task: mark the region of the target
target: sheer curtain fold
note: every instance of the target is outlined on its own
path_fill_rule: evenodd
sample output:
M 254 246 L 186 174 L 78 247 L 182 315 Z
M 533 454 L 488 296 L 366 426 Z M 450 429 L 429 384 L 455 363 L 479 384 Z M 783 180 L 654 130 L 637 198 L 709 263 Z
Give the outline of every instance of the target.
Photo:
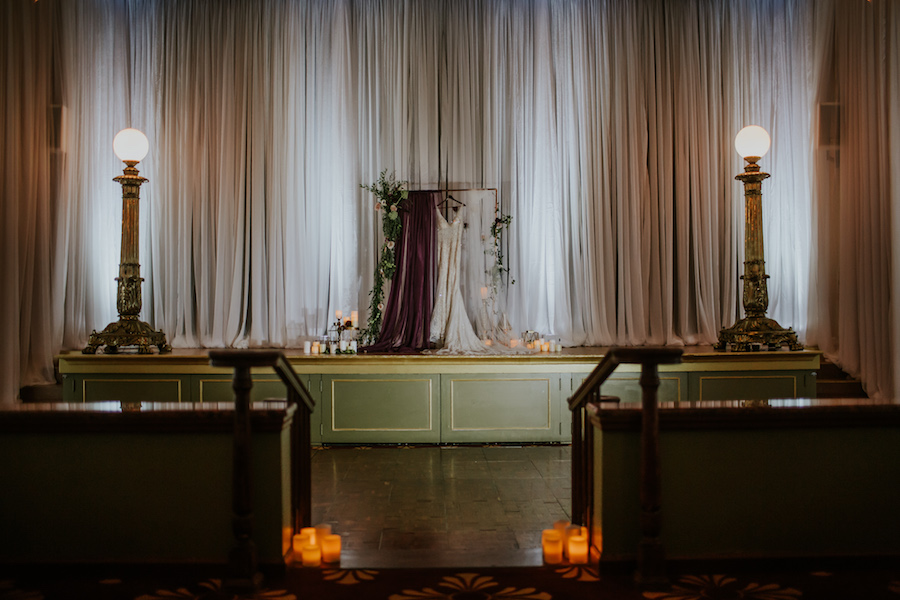
M 138 167 L 150 180 L 141 190 L 141 250 L 145 319 L 164 330 L 175 347 L 290 346 L 324 332 L 335 309 L 365 309 L 382 235 L 370 197 L 358 184 L 374 182 L 385 167 L 415 187 L 496 187 L 502 212 L 514 218 L 504 237 L 509 280 L 507 304 L 513 331 L 536 329 L 570 344 L 704 344 L 741 316 L 739 275 L 743 258 L 743 200 L 733 136 L 747 123 L 763 125 L 773 136 L 773 148 L 760 165 L 773 176 L 763 184 L 765 246 L 772 317 L 819 344 L 878 391 L 890 388 L 892 288 L 895 280 L 889 224 L 896 204 L 897 108 L 885 100 L 897 86 L 896 45 L 897 9 L 892 3 L 796 0 L 654 3 L 534 0 L 353 0 L 181 2 L 158 0 L 12 0 L 3 5 L 3 79 L 14 93 L 3 98 L 0 127 L 17 150 L 4 156 L 4 275 L 8 281 L 2 325 L 24 350 L 3 363 L 3 373 L 21 381 L 47 378 L 53 351 L 83 346 L 89 333 L 116 318 L 114 281 L 119 255 L 121 191 L 111 179 L 122 171 L 110 144 L 117 130 L 134 125 L 149 134 L 152 152 Z M 826 60 L 835 48 L 841 127 L 842 166 L 823 170 L 824 150 L 815 145 Z M 48 151 L 49 103 L 63 107 L 59 150 Z

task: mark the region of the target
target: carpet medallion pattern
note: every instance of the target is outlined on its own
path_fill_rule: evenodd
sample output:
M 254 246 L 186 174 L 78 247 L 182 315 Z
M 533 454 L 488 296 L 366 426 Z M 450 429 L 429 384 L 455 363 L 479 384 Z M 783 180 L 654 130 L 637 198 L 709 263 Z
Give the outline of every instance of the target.
M 237 595 L 226 591 L 220 572 L 210 568 L 190 567 L 129 569 L 120 567 L 13 569 L 0 565 L 0 600 L 369 600 L 809 600 L 900 600 L 900 575 L 897 568 L 861 570 L 753 571 L 713 574 L 674 574 L 666 588 L 640 591 L 635 586 L 630 573 L 609 573 L 590 567 L 568 565 L 472 569 L 387 569 L 291 568 L 267 578 L 263 587 L 254 593 Z

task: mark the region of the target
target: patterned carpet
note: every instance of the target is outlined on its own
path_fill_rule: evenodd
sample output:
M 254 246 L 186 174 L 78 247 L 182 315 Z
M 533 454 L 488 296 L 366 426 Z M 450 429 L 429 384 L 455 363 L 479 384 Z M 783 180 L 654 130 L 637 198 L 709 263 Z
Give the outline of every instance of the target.
M 721 573 L 673 574 L 669 588 L 640 592 L 625 573 L 598 574 L 597 569 L 564 565 L 533 568 L 347 570 L 323 568 L 290 568 L 280 575 L 270 575 L 257 593 L 237 596 L 223 589 L 221 573 L 212 568 L 162 567 L 144 568 L 106 567 L 35 569 L 0 567 L 0 600 L 82 599 L 87 600 L 174 600 L 236 598 L 251 598 L 265 600 L 358 600 L 365 599 L 402 600 L 561 600 L 565 599 L 634 600 L 900 600 L 900 565 L 887 565 L 841 570 L 799 572 L 774 570 Z

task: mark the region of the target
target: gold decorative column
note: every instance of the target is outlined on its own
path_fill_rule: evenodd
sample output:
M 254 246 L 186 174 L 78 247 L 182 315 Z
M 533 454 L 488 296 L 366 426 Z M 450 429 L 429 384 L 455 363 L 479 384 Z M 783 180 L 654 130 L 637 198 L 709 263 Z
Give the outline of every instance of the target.
M 715 350 L 748 351 L 757 350 L 764 346 L 769 350 L 777 350 L 786 345 L 792 350 L 802 350 L 803 346 L 798 341 L 796 333 L 790 328 L 784 329 L 774 320 L 766 317 L 768 302 L 767 281 L 769 277 L 765 271 L 761 183 L 771 175 L 761 171 L 757 163 L 769 149 L 770 139 L 766 131 L 759 126 L 749 126 L 741 130 L 735 140 L 736 147 L 747 162 L 744 172 L 734 178 L 744 183 L 745 205 L 745 256 L 743 280 L 743 305 L 745 317 L 729 328 L 724 328 L 720 331 Z
M 139 175 L 136 165 L 146 154 L 149 147 L 146 136 L 135 129 L 126 129 L 117 134 L 114 144 L 116 154 L 127 164 L 122 175 L 113 179 L 122 185 L 123 212 L 120 263 L 117 280 L 117 305 L 119 321 L 109 324 L 102 332 L 92 331 L 88 344 L 81 352 L 94 355 L 100 347 L 105 346 L 105 353 L 117 353 L 120 348 L 136 347 L 139 354 L 152 353 L 151 346 L 156 346 L 160 353 L 172 351 L 163 332 L 154 330 L 145 322 L 138 320 L 142 304 L 141 287 L 143 279 L 140 275 L 139 254 L 139 188 L 147 179 Z

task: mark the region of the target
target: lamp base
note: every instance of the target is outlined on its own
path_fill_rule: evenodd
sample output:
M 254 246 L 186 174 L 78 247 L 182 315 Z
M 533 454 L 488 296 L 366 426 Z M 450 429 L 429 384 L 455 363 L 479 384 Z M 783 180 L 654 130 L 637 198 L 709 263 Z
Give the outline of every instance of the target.
M 135 316 L 120 316 L 119 321 L 110 324 L 101 332 L 93 331 L 90 336 L 88 345 L 81 351 L 85 354 L 95 354 L 101 346 L 105 346 L 105 354 L 117 354 L 120 348 L 131 347 L 137 347 L 138 354 L 152 354 L 151 346 L 156 346 L 160 353 L 170 352 L 173 348 L 167 343 L 165 334 L 161 331 L 154 330 L 145 322 L 141 321 Z
M 757 351 L 762 346 L 766 346 L 769 351 L 776 351 L 787 345 L 790 351 L 798 351 L 803 350 L 803 346 L 798 342 L 797 335 L 791 328 L 783 329 L 775 320 L 764 317 L 750 316 L 739 321 L 730 328 L 723 328 L 720 332 L 714 349 L 720 351 L 731 350 L 737 352 Z

